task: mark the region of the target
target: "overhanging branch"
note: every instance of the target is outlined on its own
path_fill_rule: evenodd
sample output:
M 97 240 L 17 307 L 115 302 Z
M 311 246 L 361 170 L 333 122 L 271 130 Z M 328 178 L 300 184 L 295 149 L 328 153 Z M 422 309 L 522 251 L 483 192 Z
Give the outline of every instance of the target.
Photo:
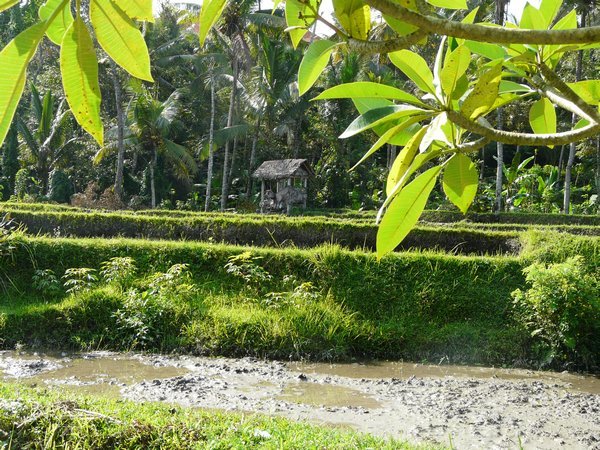
M 429 33 L 449 36 L 482 42 L 501 44 L 559 45 L 568 44 L 587 44 L 600 42 L 600 26 L 566 30 L 537 30 L 511 29 L 503 27 L 495 27 L 473 24 L 468 24 L 421 14 L 410 10 L 390 0 L 365 0 L 365 3 L 383 13 L 415 26 Z
M 600 133 L 600 125 L 594 124 L 575 130 L 565 132 L 549 134 L 535 134 L 512 132 L 494 129 L 472 120 L 453 110 L 448 110 L 446 113 L 451 121 L 468 131 L 484 137 L 490 140 L 512 145 L 543 146 L 553 146 L 568 145 L 594 136 Z

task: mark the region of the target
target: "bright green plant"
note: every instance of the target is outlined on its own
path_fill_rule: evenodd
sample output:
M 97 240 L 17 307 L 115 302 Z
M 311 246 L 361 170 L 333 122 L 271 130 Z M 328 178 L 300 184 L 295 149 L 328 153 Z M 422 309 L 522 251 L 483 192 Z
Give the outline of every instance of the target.
M 149 292 L 154 295 L 171 295 L 176 294 L 180 296 L 190 295 L 195 292 L 195 286 L 192 281 L 192 275 L 187 264 L 174 264 L 164 273 L 160 272 L 150 275 Z
M 582 256 L 577 256 L 560 263 L 548 265 L 536 263 L 523 270 L 530 288 L 526 290 L 517 289 L 512 294 L 518 318 L 531 332 L 532 337 L 541 341 L 549 351 L 549 357 L 560 362 L 574 359 L 587 364 L 592 364 L 598 357 L 598 349 L 600 345 L 600 285 L 597 275 L 588 272 Z
M 62 291 L 62 287 L 60 281 L 52 269 L 39 269 L 34 272 L 32 279 L 32 284 L 34 289 L 38 291 L 45 296 L 54 296 L 58 294 Z
M 64 280 L 63 285 L 66 289 L 66 293 L 74 293 L 91 289 L 98 281 L 95 269 L 87 268 L 68 268 L 62 278 Z
M 226 272 L 234 276 L 243 280 L 251 289 L 259 290 L 273 278 L 263 267 L 258 264 L 261 258 L 253 255 L 251 251 L 248 251 L 229 257 L 225 266 Z
M 100 274 L 104 281 L 111 283 L 116 283 L 122 285 L 127 285 L 133 278 L 137 270 L 134 258 L 128 257 L 115 257 L 102 263 Z

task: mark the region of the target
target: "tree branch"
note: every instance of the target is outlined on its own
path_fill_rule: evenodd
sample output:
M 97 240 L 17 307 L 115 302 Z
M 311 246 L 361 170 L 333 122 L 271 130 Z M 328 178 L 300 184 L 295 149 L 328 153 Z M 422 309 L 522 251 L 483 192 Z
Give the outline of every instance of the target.
M 512 145 L 544 146 L 561 145 L 565 145 L 580 141 L 594 136 L 600 132 L 600 124 L 593 124 L 579 129 L 566 132 L 549 134 L 535 134 L 511 132 L 495 129 L 474 121 L 453 110 L 447 110 L 447 115 L 450 120 L 461 127 L 473 133 L 478 134 L 490 140 Z
M 422 30 L 431 33 L 482 42 L 501 44 L 558 45 L 569 44 L 586 44 L 600 42 L 600 26 L 566 30 L 540 30 L 510 29 L 502 27 L 495 27 L 473 24 L 467 24 L 430 16 L 426 16 L 410 10 L 390 0 L 365 0 L 365 3 L 383 13 L 418 27 Z
M 428 35 L 427 31 L 418 30 L 410 35 L 387 40 L 373 41 L 369 41 L 350 38 L 348 44 L 350 49 L 359 53 L 370 54 L 380 53 L 381 55 L 408 48 L 416 44 Z

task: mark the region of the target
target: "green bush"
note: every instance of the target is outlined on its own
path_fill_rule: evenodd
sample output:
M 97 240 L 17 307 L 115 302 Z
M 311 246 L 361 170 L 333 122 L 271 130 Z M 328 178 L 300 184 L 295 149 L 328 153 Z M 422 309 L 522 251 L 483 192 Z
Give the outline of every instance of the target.
M 542 342 L 544 347 L 548 349 L 550 361 L 558 360 L 560 364 L 570 361 L 577 361 L 589 367 L 595 365 L 598 349 L 600 345 L 600 284 L 598 278 L 586 270 L 583 257 L 579 256 L 567 259 L 564 263 L 549 264 L 535 263 L 523 270 L 529 287 L 525 290 L 517 289 L 512 294 L 519 319 L 531 332 L 532 337 Z

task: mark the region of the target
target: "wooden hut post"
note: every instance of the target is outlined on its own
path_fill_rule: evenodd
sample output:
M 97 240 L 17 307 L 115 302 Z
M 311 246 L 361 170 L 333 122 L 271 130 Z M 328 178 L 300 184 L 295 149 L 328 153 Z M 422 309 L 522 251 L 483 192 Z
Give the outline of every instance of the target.
M 308 179 L 307 177 L 303 179 L 304 194 L 303 207 L 305 209 L 307 208 L 307 204 L 308 190 L 307 185 L 308 187 Z
M 261 197 L 260 210 L 262 215 L 264 212 L 264 206 L 265 188 L 265 180 L 263 179 L 261 179 Z

